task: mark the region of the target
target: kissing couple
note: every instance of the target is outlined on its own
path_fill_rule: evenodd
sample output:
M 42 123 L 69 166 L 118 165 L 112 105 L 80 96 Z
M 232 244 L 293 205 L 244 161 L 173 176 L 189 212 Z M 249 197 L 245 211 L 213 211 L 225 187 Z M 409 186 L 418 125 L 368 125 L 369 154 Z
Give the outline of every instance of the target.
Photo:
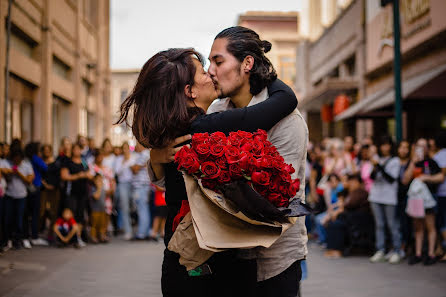
M 205 61 L 201 54 L 191 48 L 184 49 L 176 48 L 157 53 L 146 62 L 140 73 L 133 91 L 122 104 L 119 123 L 129 122 L 137 141 L 151 149 L 151 157 L 148 166 L 149 175 L 153 184 L 165 187 L 168 211 L 164 240 L 166 248 L 173 234 L 173 222 L 187 196 L 184 179 L 174 162 L 175 153 L 197 133 L 211 133 L 219 131 L 227 134 L 238 130 L 253 132 L 262 129 L 267 131 L 269 141 L 275 146 L 285 162 L 295 168 L 292 178 L 300 178 L 300 187 L 295 197 L 304 201 L 305 165 L 309 129 L 297 108 L 297 99 L 293 91 L 278 78 L 272 62 L 264 55 L 271 50 L 271 43 L 260 39 L 257 33 L 247 28 L 238 26 L 225 29 L 215 37 L 209 57 L 210 64 L 207 73 L 204 68 Z M 250 249 L 233 249 L 214 254 L 207 262 L 210 271 L 198 276 L 191 276 L 179 262 L 179 255 L 165 248 L 161 284 L 163 296 L 244 296 L 293 297 L 300 296 L 301 262 L 307 255 L 307 234 L 303 217 L 299 217 L 294 225 L 280 236 L 269 248 L 257 247 Z

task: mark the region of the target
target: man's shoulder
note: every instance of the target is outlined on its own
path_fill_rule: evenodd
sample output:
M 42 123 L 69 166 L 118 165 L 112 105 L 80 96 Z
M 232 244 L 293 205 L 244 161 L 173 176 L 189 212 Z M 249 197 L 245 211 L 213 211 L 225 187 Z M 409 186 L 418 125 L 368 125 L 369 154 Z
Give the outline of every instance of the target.
M 212 104 L 209 107 L 207 111 L 207 114 L 224 111 L 230 108 L 230 98 L 228 97 L 229 98 L 218 99 L 214 100 Z

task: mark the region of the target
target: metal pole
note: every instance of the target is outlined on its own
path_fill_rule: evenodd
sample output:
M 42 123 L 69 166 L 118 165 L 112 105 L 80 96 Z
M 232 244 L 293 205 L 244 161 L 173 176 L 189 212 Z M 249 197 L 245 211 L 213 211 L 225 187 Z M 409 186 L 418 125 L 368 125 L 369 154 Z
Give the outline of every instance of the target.
M 401 86 L 401 64 L 400 41 L 400 27 L 399 4 L 399 0 L 393 0 L 393 13 L 394 35 L 394 77 L 395 99 L 395 110 L 396 134 L 396 138 L 398 145 L 402 140 L 402 109 Z
M 11 9 L 13 2 L 13 0 L 9 0 L 8 6 L 7 27 L 6 53 L 5 76 L 5 94 L 4 115 L 4 119 L 5 123 L 4 127 L 5 131 L 4 138 L 5 138 L 5 142 L 9 142 L 8 135 L 8 129 L 10 126 L 9 124 L 8 126 L 9 118 L 8 108 L 9 104 L 9 75 L 10 77 L 9 68 L 9 58 L 10 46 L 11 24 Z

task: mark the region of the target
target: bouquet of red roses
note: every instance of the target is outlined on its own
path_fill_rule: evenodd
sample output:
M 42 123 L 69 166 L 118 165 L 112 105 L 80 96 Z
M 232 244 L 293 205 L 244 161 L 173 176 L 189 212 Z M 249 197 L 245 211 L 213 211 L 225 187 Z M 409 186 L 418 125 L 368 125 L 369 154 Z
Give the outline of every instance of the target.
M 291 174 L 295 172 L 293 167 L 285 163 L 283 158 L 268 140 L 266 131 L 259 129 L 255 134 L 243 131 L 231 132 L 228 137 L 223 132 L 207 133 L 198 133 L 193 135 L 190 148 L 185 146 L 175 155 L 175 161 L 178 165 L 178 169 L 183 171 L 201 181 L 203 186 L 215 191 L 221 191 L 222 186 L 242 181 L 251 187 L 259 194 L 276 207 L 288 207 L 291 198 L 295 196 L 300 186 L 300 179 L 291 179 Z

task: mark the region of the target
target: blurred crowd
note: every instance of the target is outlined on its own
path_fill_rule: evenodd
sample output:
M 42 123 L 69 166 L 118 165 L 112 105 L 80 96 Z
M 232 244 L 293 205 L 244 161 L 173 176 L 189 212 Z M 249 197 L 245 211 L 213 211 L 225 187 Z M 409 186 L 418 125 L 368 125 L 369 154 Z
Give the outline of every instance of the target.
M 163 236 L 166 213 L 164 189 L 152 185 L 149 179 L 146 166 L 149 159 L 149 150 L 138 144 L 132 149 L 127 142 L 115 148 L 107 138 L 100 147 L 95 147 L 94 140 L 79 135 L 74 143 L 70 138 L 62 138 L 60 145 L 60 150 L 55 154 L 51 145 L 34 142 L 25 145 L 18 139 L 14 139 L 10 144 L 0 143 L 0 252 L 5 252 L 11 249 L 31 248 L 36 245 L 81 248 L 88 244 L 108 243 L 111 235 L 121 236 L 126 240 L 140 240 L 157 241 Z
M 324 139 L 320 144 L 309 143 L 306 176 L 306 202 L 314 208 L 315 214 L 305 217 L 310 240 L 314 240 L 324 248 L 326 258 L 339 258 L 361 250 L 372 254 L 370 262 L 386 262 L 397 264 L 407 258 L 409 264 L 423 263 L 428 266 L 446 260 L 446 133 L 434 139 L 419 139 L 413 143 L 403 141 L 396 147 L 391 137 L 383 136 L 374 142 L 370 137 L 356 143 L 352 137 Z M 83 248 L 86 244 L 108 243 L 110 236 L 119 236 L 128 241 L 157 241 L 163 237 L 166 214 L 166 207 L 163 189 L 151 184 L 146 168 L 150 155 L 149 150 L 138 144 L 133 148 L 127 143 L 115 148 L 107 138 L 100 147 L 95 147 L 94 140 L 79 136 L 73 143 L 68 137 L 61 140 L 59 151 L 55 155 L 51 145 L 34 142 L 25 145 L 17 138 L 9 144 L 0 143 L 0 251 L 5 252 L 11 249 L 31 248 L 36 245 Z M 422 198 L 421 205 L 415 203 Z
M 338 258 L 354 252 L 361 251 L 373 253 L 370 262 L 386 262 L 396 264 L 407 258 L 410 265 L 422 262 L 426 265 L 432 265 L 439 261 L 445 261 L 446 243 L 446 134 L 443 133 L 434 139 L 419 139 L 413 143 L 402 141 L 397 147 L 392 138 L 387 136 L 382 136 L 374 142 L 369 136 L 356 144 L 352 136 L 341 139 L 325 139 L 319 144 L 310 144 L 308 148 L 306 200 L 315 210 L 315 214 L 305 218 L 310 240 L 314 240 L 325 249 L 325 256 L 329 258 Z

